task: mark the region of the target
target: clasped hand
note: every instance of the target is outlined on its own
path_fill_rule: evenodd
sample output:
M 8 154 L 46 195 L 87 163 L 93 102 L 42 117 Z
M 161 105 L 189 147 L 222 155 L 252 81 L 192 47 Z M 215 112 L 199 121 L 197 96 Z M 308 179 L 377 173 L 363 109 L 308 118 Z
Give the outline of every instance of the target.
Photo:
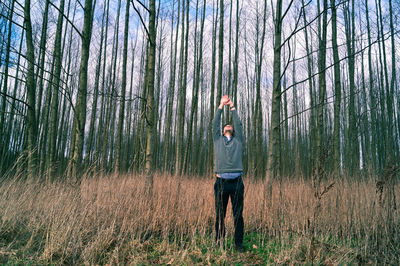
M 228 96 L 229 95 L 224 95 L 221 99 L 220 105 L 222 106 L 229 105 L 227 106 L 232 107 L 233 105 L 232 101 L 231 100 Z

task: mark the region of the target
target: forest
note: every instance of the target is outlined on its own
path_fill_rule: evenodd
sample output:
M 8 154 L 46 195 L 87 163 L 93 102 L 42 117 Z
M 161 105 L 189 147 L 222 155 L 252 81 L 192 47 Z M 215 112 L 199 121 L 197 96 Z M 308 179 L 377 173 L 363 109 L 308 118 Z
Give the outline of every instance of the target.
M 123 264 L 292 264 L 305 263 L 330 264 L 353 263 L 392 264 L 400 261 L 399 229 L 400 114 L 400 0 L 189 0 L 1 0 L 0 5 L 0 263 L 6 263 Z M 212 122 L 223 94 L 230 97 L 243 124 L 243 170 L 246 197 L 244 207 L 246 254 L 235 254 L 228 239 L 225 250 L 211 250 L 214 213 L 212 184 L 215 170 Z M 232 115 L 226 107 L 222 114 L 222 124 L 232 123 Z M 232 218 L 226 218 L 228 234 L 232 234 Z

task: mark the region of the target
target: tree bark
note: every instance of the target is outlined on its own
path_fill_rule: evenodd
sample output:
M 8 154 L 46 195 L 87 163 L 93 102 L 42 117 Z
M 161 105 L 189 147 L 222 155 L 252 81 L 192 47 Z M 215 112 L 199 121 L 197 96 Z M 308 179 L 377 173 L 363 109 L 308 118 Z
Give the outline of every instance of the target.
M 85 1 L 84 14 L 83 30 L 81 39 L 82 43 L 79 77 L 79 86 L 76 105 L 75 110 L 74 118 L 75 122 L 75 128 L 73 129 L 73 133 L 75 136 L 75 141 L 70 145 L 74 147 L 74 152 L 71 157 L 71 166 L 70 173 L 72 178 L 77 178 L 80 171 L 82 160 L 83 149 L 84 139 L 84 133 L 86 118 L 86 111 L 87 85 L 88 63 L 89 58 L 90 54 L 90 44 L 92 33 L 93 15 L 93 11 L 95 4 L 93 4 L 92 0 Z
M 26 30 L 26 42 L 27 52 L 26 57 L 28 64 L 28 69 L 26 81 L 27 97 L 27 102 L 28 106 L 27 113 L 27 144 L 26 149 L 28 161 L 28 178 L 32 179 L 35 177 L 37 168 L 37 150 L 36 144 L 37 130 L 36 111 L 35 107 L 36 103 L 36 89 L 34 77 L 34 57 L 35 59 L 32 31 L 31 16 L 30 12 L 31 2 L 30 0 L 25 0 L 24 11 L 24 22 Z
M 318 184 L 322 176 L 324 164 L 324 152 L 322 142 L 325 136 L 324 132 L 325 130 L 324 106 L 326 95 L 326 78 L 325 74 L 326 70 L 326 51 L 327 29 L 327 0 L 323 0 L 323 11 L 322 26 L 322 31 L 321 36 L 318 36 L 319 38 L 318 69 L 319 73 L 318 77 L 319 87 L 319 104 L 317 110 L 318 114 L 317 121 L 317 126 L 318 130 L 316 142 L 317 142 L 317 155 L 316 159 L 317 163 L 313 177 L 314 186 L 318 187 Z M 318 5 L 319 7 L 319 0 Z
M 9 18 L 8 27 L 6 47 L 5 56 L 4 75 L 3 73 L 4 78 L 3 81 L 4 83 L 2 91 L 3 91 L 1 98 L 1 102 L 0 107 L 1 107 L 0 114 L 0 135 L 1 133 L 0 142 L 0 155 L 4 154 L 3 153 L 3 149 L 6 150 L 7 148 L 4 137 L 7 133 L 2 129 L 5 125 L 6 101 L 6 94 L 8 94 L 8 90 L 7 89 L 9 85 L 8 83 L 8 79 L 9 73 L 8 73 L 10 62 L 9 64 L 10 58 L 11 39 L 12 35 L 12 27 L 13 23 L 12 23 L 14 11 L 14 5 L 15 1 L 11 1 L 11 6 L 9 14 Z
M 268 180 L 276 177 L 280 169 L 279 160 L 280 162 L 280 116 L 281 94 L 281 83 L 280 85 L 281 77 L 281 46 L 282 24 L 282 0 L 277 0 L 276 5 L 274 25 L 274 38 L 275 36 L 274 46 L 273 79 L 272 103 L 271 108 L 271 122 L 269 138 L 268 154 L 267 171 L 266 175 Z
M 146 149 L 145 172 L 147 176 L 150 180 L 150 184 L 152 185 L 153 176 L 151 175 L 153 163 L 152 158 L 153 158 L 152 154 L 153 148 L 152 146 L 155 132 L 154 131 L 155 124 L 154 121 L 154 87 L 155 65 L 156 36 L 156 30 L 155 23 L 156 17 L 155 0 L 150 0 L 149 3 L 149 51 L 147 57 L 148 64 L 147 71 L 148 72 L 147 79 L 147 104 L 146 108 L 147 112 L 146 133 Z
M 62 64 L 61 38 L 63 23 L 63 21 L 65 0 L 61 0 L 60 2 L 56 33 L 54 47 L 55 66 L 54 73 L 54 81 L 52 91 L 51 119 L 50 120 L 50 134 L 49 151 L 46 157 L 48 174 L 46 180 L 51 181 L 56 169 L 56 144 L 58 124 L 58 115 L 59 95 L 60 79 Z
M 123 158 L 121 148 L 122 144 L 124 119 L 125 113 L 125 103 L 127 72 L 127 62 L 128 44 L 129 22 L 129 10 L 130 4 L 129 0 L 126 0 L 125 18 L 124 39 L 123 54 L 122 71 L 121 94 L 121 98 L 119 112 L 118 124 L 117 129 L 116 152 L 116 156 L 115 160 L 116 162 L 115 171 L 121 171 L 122 162 Z
M 341 98 L 341 88 L 340 65 L 337 38 L 336 5 L 335 0 L 331 0 L 332 18 L 332 43 L 333 49 L 334 71 L 334 90 L 335 94 L 334 113 L 334 128 L 333 137 L 334 141 L 333 148 L 334 149 L 333 154 L 334 157 L 333 160 L 334 161 L 333 166 L 336 176 L 337 175 L 341 174 L 340 151 L 340 120 Z
M 179 32 L 180 10 L 180 0 L 178 0 L 178 15 L 177 20 L 174 47 L 173 44 L 173 30 L 174 18 L 172 14 L 171 33 L 171 47 L 170 45 L 171 53 L 170 57 L 171 61 L 170 77 L 167 98 L 167 102 L 168 107 L 167 114 L 167 119 L 165 131 L 165 135 L 164 144 L 165 142 L 164 151 L 164 168 L 165 172 L 170 170 L 170 166 L 168 163 L 170 159 L 168 155 L 170 152 L 171 135 L 172 119 L 173 114 L 172 111 L 174 99 L 175 85 L 176 63 L 177 47 Z

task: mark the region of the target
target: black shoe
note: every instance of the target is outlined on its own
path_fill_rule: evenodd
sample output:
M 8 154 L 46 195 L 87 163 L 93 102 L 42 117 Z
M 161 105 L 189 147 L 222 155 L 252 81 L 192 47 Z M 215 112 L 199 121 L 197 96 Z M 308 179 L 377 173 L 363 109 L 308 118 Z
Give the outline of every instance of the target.
M 245 250 L 243 246 L 241 245 L 240 245 L 236 246 L 237 253 L 238 252 L 242 253 L 245 252 Z

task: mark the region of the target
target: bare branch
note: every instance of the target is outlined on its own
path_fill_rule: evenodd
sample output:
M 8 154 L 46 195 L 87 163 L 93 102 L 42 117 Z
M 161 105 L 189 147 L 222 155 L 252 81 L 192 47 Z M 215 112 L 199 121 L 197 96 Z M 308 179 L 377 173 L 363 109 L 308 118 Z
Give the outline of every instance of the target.
M 19 112 L 16 113 L 5 111 L 1 113 L 12 115 L 24 116 L 26 116 L 18 111 L 20 110 L 16 110 Z
M 317 108 L 317 107 L 326 105 L 336 102 L 333 100 L 331 101 L 327 101 L 318 103 L 292 115 L 287 117 L 287 118 L 282 120 L 280 123 L 280 125 L 281 125 L 288 120 L 301 114 L 310 110 Z M 348 98 L 352 95 L 354 95 L 358 94 L 361 90 L 360 89 L 351 94 L 345 95 L 345 96 L 341 98 L 344 99 Z M 335 94 L 331 96 L 326 98 L 326 100 L 328 100 L 335 97 L 337 95 Z
M 308 81 L 309 79 L 322 73 L 322 71 L 325 71 L 330 68 L 344 60 L 348 59 L 350 57 L 358 54 L 361 53 L 369 47 L 369 45 L 366 46 L 357 51 L 352 54 L 346 56 L 340 59 L 339 61 L 332 64 L 328 66 L 323 70 L 319 72 L 317 72 L 313 74 L 307 78 L 292 84 L 282 91 L 280 95 L 281 95 L 293 87 L 304 82 Z M 380 41 L 380 38 L 379 38 L 370 44 L 372 45 Z M 392 36 L 390 34 L 388 37 L 383 40 L 383 41 L 386 40 Z M 394 34 L 398 34 L 400 31 L 399 29 L 398 31 L 394 32 Z
M 296 34 L 302 30 L 307 27 L 320 17 L 325 11 L 325 9 L 318 14 L 310 21 L 307 24 L 300 28 L 296 30 L 298 23 L 298 21 L 297 21 L 295 30 L 290 34 L 288 38 L 284 40 L 284 41 L 281 45 L 281 47 L 285 45 L 286 42 L 290 40 L 292 36 Z M 345 3 L 349 1 L 348 0 L 344 0 L 346 1 L 340 2 L 335 6 L 337 7 L 340 5 Z M 308 5 L 310 4 L 311 0 L 308 3 L 301 8 L 302 9 Z M 331 7 L 327 7 L 326 10 L 332 9 L 331 8 Z M 300 11 L 299 20 L 301 17 L 301 13 Z
M 281 82 L 282 78 L 284 75 L 287 69 L 290 64 L 291 60 L 290 61 L 291 53 L 291 47 L 289 43 L 288 47 L 289 51 L 288 51 L 289 53 L 288 60 L 285 66 L 284 70 L 283 70 L 279 80 L 279 84 Z
M 80 8 L 84 9 L 84 5 L 78 0 L 77 1 L 77 3 L 82 7 Z
M 4 15 L 0 13 L 0 16 L 3 17 L 9 21 L 11 21 L 11 23 L 12 23 L 21 28 L 24 30 L 25 30 L 25 27 L 22 25 L 12 20 L 10 20 L 10 18 L 9 17 Z
M 5 96 L 6 97 L 10 98 L 27 106 L 29 106 L 28 103 L 27 103 L 24 101 L 14 97 L 5 93 L 0 91 L 0 94 Z
M 76 27 L 65 14 L 62 13 L 62 15 L 69 23 L 75 30 L 82 39 L 83 37 L 81 33 Z M 59 12 L 60 12 L 59 8 L 50 1 L 48 2 Z
M 282 22 L 284 18 L 287 14 L 294 1 L 295 0 L 291 0 L 291 1 L 288 6 L 286 10 L 281 18 L 281 20 Z M 311 3 L 311 0 L 310 1 Z
M 141 1 L 137 0 L 136 0 L 146 11 L 150 13 L 150 11 Z
M 139 11 L 136 7 L 133 1 L 134 0 L 130 0 L 132 4 L 134 9 L 139 16 L 141 22 L 145 30 L 148 37 L 148 39 L 151 43 L 151 40 L 149 32 L 141 15 Z

